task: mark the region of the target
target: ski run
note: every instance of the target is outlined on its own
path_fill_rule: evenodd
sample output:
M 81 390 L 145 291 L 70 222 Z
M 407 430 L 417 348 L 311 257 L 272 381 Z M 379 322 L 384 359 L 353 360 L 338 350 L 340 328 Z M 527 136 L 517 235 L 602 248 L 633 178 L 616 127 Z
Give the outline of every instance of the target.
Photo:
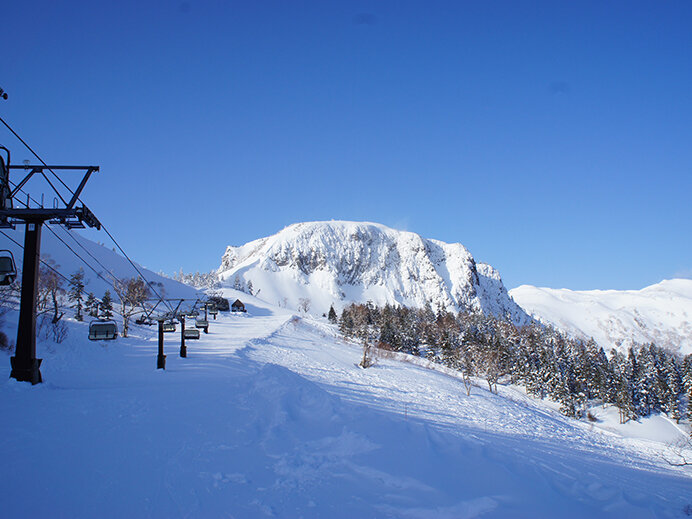
M 227 288 L 223 295 L 232 301 L 240 297 L 249 311 L 245 314 L 221 313 L 199 341 L 188 341 L 188 358 L 179 358 L 179 333 L 165 335 L 166 370 L 156 370 L 156 327 L 132 326 L 131 337 L 101 343 L 86 340 L 88 324 L 69 320 L 69 334 L 64 343 L 38 342 L 44 383 L 35 387 L 9 379 L 9 353 L 0 353 L 0 402 L 3 424 L 0 452 L 6 470 L 0 471 L 1 517 L 330 518 L 374 518 L 455 519 L 480 517 L 515 518 L 670 518 L 692 515 L 692 467 L 671 466 L 672 445 L 688 436 L 689 431 L 660 414 L 619 426 L 615 408 L 595 408 L 596 424 L 563 417 L 552 403 L 529 398 L 521 388 L 501 384 L 497 395 L 488 391 L 484 380 L 477 380 L 468 397 L 458 374 L 415 357 L 393 353 L 366 370 L 357 366 L 363 351 L 358 344 L 346 342 L 325 318 L 296 313 Z M 14 330 L 16 313 L 8 314 L 5 330 Z

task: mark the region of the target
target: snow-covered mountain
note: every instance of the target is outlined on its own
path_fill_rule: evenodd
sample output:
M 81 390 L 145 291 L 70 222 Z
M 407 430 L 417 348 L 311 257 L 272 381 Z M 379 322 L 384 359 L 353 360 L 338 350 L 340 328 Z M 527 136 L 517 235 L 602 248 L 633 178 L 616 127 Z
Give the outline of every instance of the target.
M 577 337 L 592 338 L 600 345 L 607 349 L 614 347 L 624 349 L 634 343 L 648 343 L 653 342 L 662 347 L 685 354 L 692 353 L 692 279 L 672 279 L 638 290 L 617 291 L 609 290 L 576 291 L 565 289 L 542 288 L 524 285 L 511 290 L 510 294 L 519 305 L 538 320 L 549 323 Z
M 379 224 L 341 221 L 294 223 L 273 236 L 256 240 L 239 247 L 228 246 L 218 272 L 230 287 L 238 280 L 243 286 L 251 282 L 255 293 L 268 302 L 295 309 L 309 300 L 312 312 L 325 312 L 332 303 L 337 310 L 350 303 L 371 301 L 379 306 L 386 303 L 422 307 L 428 304 L 450 310 L 478 310 L 498 316 L 510 316 L 515 323 L 527 322 L 529 318 L 509 296 L 497 271 L 490 265 L 476 262 L 467 249 L 459 243 L 451 244 L 424 238 L 415 233 L 395 230 Z

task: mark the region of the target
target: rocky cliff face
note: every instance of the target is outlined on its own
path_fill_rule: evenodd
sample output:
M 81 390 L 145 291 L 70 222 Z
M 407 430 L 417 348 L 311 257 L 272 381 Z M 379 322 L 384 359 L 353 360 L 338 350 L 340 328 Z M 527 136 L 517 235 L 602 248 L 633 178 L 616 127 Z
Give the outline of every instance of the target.
M 434 309 L 440 307 L 450 310 L 478 310 L 498 316 L 507 316 L 517 323 L 527 322 L 529 318 L 509 296 L 496 270 L 489 265 L 477 262 L 462 244 L 451 244 L 423 238 L 415 233 L 399 231 L 378 224 L 336 221 L 299 223 L 289 226 L 273 236 L 256 240 L 239 247 L 228 247 L 219 270 L 220 275 L 231 287 L 238 281 L 246 286 L 249 281 L 258 297 L 295 309 L 308 299 L 314 313 L 323 312 L 332 304 L 338 309 L 352 302 L 370 301 L 382 305 L 386 303 L 420 307 L 430 304 Z

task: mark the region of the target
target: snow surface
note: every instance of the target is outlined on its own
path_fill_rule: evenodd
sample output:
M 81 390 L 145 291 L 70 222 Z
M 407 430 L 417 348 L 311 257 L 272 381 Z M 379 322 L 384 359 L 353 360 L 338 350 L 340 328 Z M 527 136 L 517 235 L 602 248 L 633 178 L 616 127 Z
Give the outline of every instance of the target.
M 510 294 L 524 310 L 539 320 L 549 323 L 570 334 L 587 339 L 591 338 L 607 350 L 614 348 L 625 349 L 635 343 L 641 344 L 654 342 L 659 346 L 684 354 L 692 353 L 692 279 L 672 279 L 638 290 L 617 291 L 609 290 L 574 291 L 566 289 L 542 288 L 524 285 L 511 290 Z
M 364 371 L 358 367 L 360 348 L 339 338 L 334 327 L 227 289 L 224 296 L 243 300 L 248 314 L 221 314 L 200 341 L 188 341 L 188 359 L 178 357 L 178 336 L 166 334 L 167 370 L 157 370 L 155 329 L 134 326 L 133 337 L 100 344 L 85 340 L 87 324 L 70 322 L 70 335 L 64 344 L 39 343 L 44 383 L 35 387 L 9 379 L 9 356 L 0 352 L 0 412 L 4 418 L 0 449 L 0 499 L 3 517 L 161 517 L 412 518 L 685 517 L 685 507 L 692 506 L 692 470 L 672 467 L 660 459 L 664 446 L 651 426 L 644 436 L 619 429 L 604 410 L 596 426 L 561 416 L 552 404 L 532 399 L 515 387 L 501 386 L 498 394 L 489 393 L 480 379 L 468 398 L 460 380 L 445 368 L 434 369 L 422 359 L 398 355 Z
M 440 307 L 451 311 L 478 310 L 500 316 L 508 315 L 518 324 L 528 322 L 529 318 L 509 296 L 497 271 L 487 264 L 477 263 L 464 246 L 424 238 L 414 233 L 395 230 L 379 224 L 363 222 L 328 221 L 292 224 L 275 235 L 250 242 L 240 247 L 227 247 L 219 270 L 220 276 L 232 287 L 237 277 L 246 284 L 249 280 L 262 299 L 295 310 L 300 308 L 300 299 L 308 299 L 317 314 L 325 313 L 332 304 L 338 312 L 352 302 L 364 303 L 369 300 L 378 305 L 393 304 L 420 307 L 430 304 L 434 310 Z
M 81 267 L 84 271 L 86 292 L 92 292 L 99 299 L 107 289 L 111 290 L 112 296 L 117 302 L 117 297 L 109 283 L 113 283 L 113 275 L 119 279 L 126 279 L 139 276 L 127 259 L 105 246 L 92 241 L 75 232 L 58 225 L 50 226 L 54 233 L 43 226 L 41 240 L 41 259 L 47 262 L 68 279 Z M 141 266 L 137 265 L 158 292 L 166 297 L 195 299 L 200 291 L 194 288 L 153 272 Z M 0 234 L 0 248 L 9 250 L 13 253 L 17 267 L 21 270 L 23 254 L 23 249 L 4 236 Z M 16 230 L 2 229 L 5 233 L 18 243 L 24 245 L 24 226 L 20 225 Z M 95 269 L 90 268 L 69 249 L 66 243 Z M 68 283 L 64 283 L 66 289 L 69 289 Z M 56 235 L 64 241 L 59 240 Z

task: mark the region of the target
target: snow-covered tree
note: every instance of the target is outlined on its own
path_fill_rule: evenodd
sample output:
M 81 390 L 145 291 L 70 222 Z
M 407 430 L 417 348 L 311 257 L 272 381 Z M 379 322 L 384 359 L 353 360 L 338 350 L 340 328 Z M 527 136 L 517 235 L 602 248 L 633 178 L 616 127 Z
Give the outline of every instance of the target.
M 113 315 L 113 310 L 112 299 L 110 291 L 106 290 L 99 306 L 99 316 L 104 319 L 112 319 Z
M 68 293 L 68 299 L 72 305 L 71 305 L 75 310 L 75 318 L 78 322 L 83 320 L 83 316 L 82 312 L 84 308 L 84 291 L 85 287 L 84 282 L 84 270 L 81 268 L 71 275 L 70 282 L 71 287 Z
M 332 305 L 329 310 L 328 315 L 328 321 L 333 324 L 336 324 L 337 320 L 337 315 Z
M 116 280 L 114 284 L 114 288 L 120 300 L 120 309 L 119 313 L 123 319 L 123 324 L 122 337 L 128 337 L 129 321 L 131 316 L 138 312 L 141 305 L 149 296 L 149 288 L 145 281 L 140 277 L 133 277 L 133 278 L 122 280 Z
M 87 296 L 84 306 L 84 311 L 91 317 L 98 317 L 99 313 L 99 303 L 94 294 L 91 291 Z

